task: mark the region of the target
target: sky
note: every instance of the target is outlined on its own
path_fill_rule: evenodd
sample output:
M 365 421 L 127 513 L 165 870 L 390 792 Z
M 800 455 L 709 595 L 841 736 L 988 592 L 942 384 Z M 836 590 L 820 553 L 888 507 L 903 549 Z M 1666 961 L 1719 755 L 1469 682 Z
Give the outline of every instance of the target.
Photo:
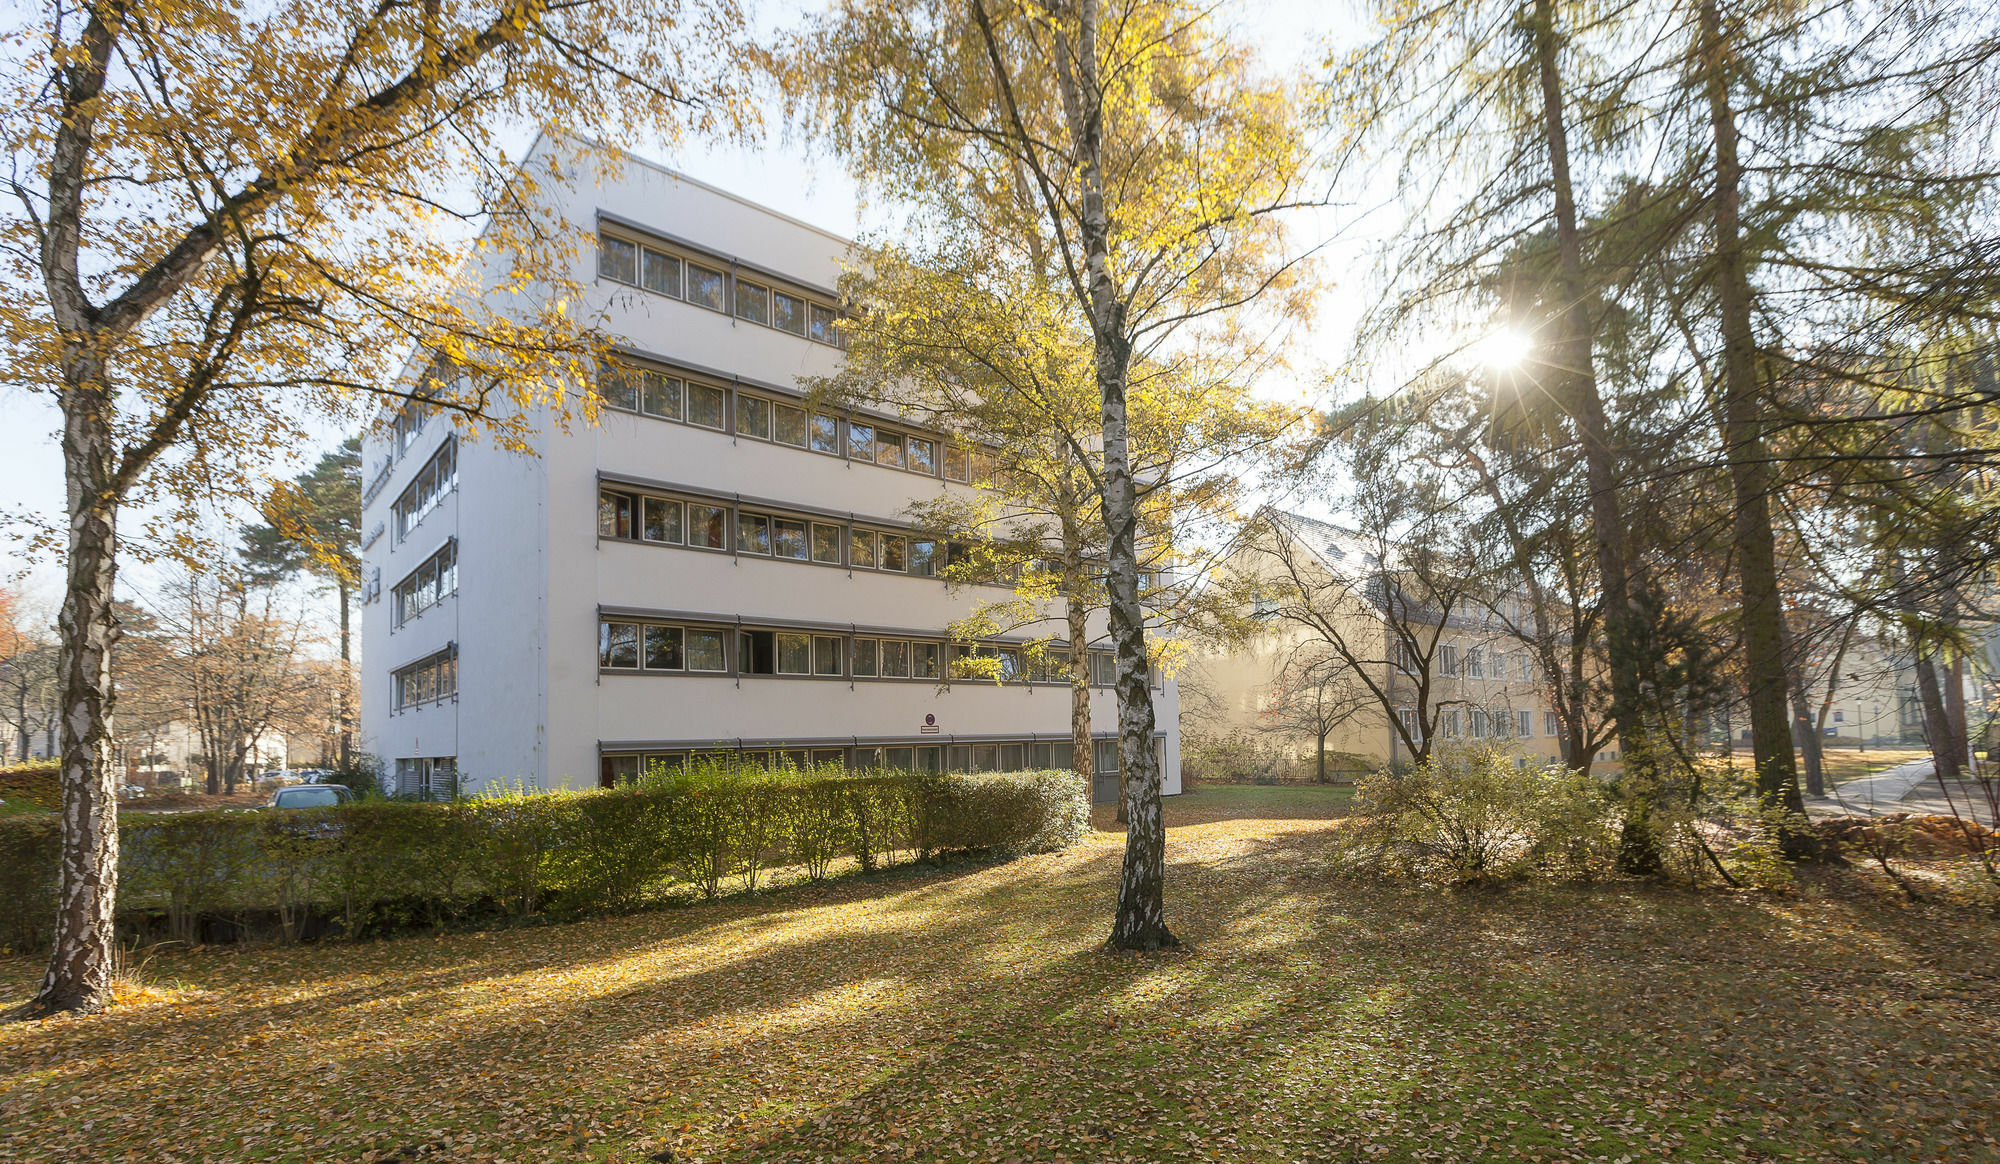
M 695 141 L 640 150 L 653 160 L 827 230 L 852 238 L 882 224 L 880 208 L 870 208 L 836 160 L 811 155 L 775 136 L 757 147 L 713 146 Z M 33 606 L 53 614 L 61 589 L 60 563 L 47 556 L 33 561 L 24 554 L 17 514 L 59 524 L 63 510 L 59 415 L 50 397 L 0 391 L 0 585 L 16 590 Z M 1363 30 L 1356 4 L 1307 0 L 1231 0 L 1219 10 L 1243 38 L 1258 45 L 1272 70 L 1317 70 L 1328 44 L 1354 44 Z M 1360 282 L 1351 275 L 1331 281 L 1318 322 L 1299 337 L 1292 382 L 1274 387 L 1274 392 L 1311 394 L 1319 387 L 1321 375 L 1344 360 L 1350 332 L 1359 313 Z M 1367 243 L 1360 237 L 1346 238 L 1342 211 L 1330 210 L 1299 221 L 1300 236 L 1308 245 L 1342 235 L 1321 254 L 1329 271 L 1358 272 Z M 752 14 L 760 27 L 785 26 L 797 12 L 823 6 L 813 0 L 779 0 L 760 5 Z M 314 444 L 298 448 L 280 478 L 302 470 L 339 442 L 345 434 L 328 428 Z M 158 572 L 140 563 L 120 564 L 129 588 L 143 592 L 158 584 Z

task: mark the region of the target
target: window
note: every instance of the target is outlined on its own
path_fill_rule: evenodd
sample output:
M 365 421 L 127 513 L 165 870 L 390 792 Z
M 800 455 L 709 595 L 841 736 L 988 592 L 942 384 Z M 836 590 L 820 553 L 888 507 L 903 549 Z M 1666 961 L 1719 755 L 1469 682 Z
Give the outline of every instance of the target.
M 838 344 L 837 330 L 835 326 L 836 314 L 832 308 L 814 302 L 810 307 L 810 317 L 809 330 L 810 338 L 818 342 L 829 344 Z
M 720 312 L 725 310 L 725 275 L 721 272 L 690 263 L 686 265 L 687 295 L 688 302 Z
M 807 328 L 807 306 L 805 301 L 793 295 L 774 290 L 772 296 L 772 326 L 796 335 L 805 336 Z
M 929 540 L 912 540 L 909 546 L 909 572 L 914 575 L 927 577 L 934 576 L 945 563 L 945 555 L 942 543 Z
M 1485 677 L 1485 654 L 1483 648 L 1473 647 L 1467 650 L 1465 658 L 1467 677 L 1471 678 L 1480 679 Z
M 1109 652 L 1096 651 L 1090 653 L 1091 679 L 1093 685 L 1103 687 L 1112 687 L 1116 685 L 1116 669 L 1115 656 Z
M 1533 666 L 1531 656 L 1528 652 L 1521 652 L 1516 655 L 1517 671 L 1517 679 L 1524 682 L 1531 681 L 1533 676 Z
M 643 629 L 643 665 L 646 670 L 684 670 L 684 632 L 682 628 L 652 625 L 646 625 Z
M 843 674 L 842 659 L 843 651 L 843 642 L 839 637 L 825 636 L 816 636 L 813 640 L 814 672 L 816 675 L 837 677 Z
M 411 707 L 456 697 L 457 649 L 453 646 L 393 672 L 394 704 L 397 709 Z
M 599 363 L 598 387 L 600 395 L 607 407 L 627 411 L 639 411 L 640 375 L 636 370 L 625 365 L 609 361 Z
M 871 638 L 856 638 L 853 643 L 853 675 L 858 678 L 863 677 L 871 678 L 878 675 L 877 657 L 878 653 L 878 641 Z
M 811 528 L 812 543 L 811 548 L 812 560 L 820 564 L 840 565 L 842 560 L 841 549 L 841 530 L 839 526 L 818 523 L 814 523 Z
M 877 535 L 873 531 L 857 529 L 850 534 L 850 544 L 851 564 L 856 567 L 875 568 L 877 563 Z
M 456 486 L 455 442 L 448 439 L 421 469 L 399 497 L 393 508 L 396 540 L 400 542 Z
M 906 570 L 907 550 L 907 540 L 904 536 L 884 533 L 880 535 L 881 550 L 879 568 L 888 571 L 902 571 Z
M 905 442 L 901 434 L 878 430 L 874 460 L 879 464 L 895 468 L 903 468 L 905 464 Z
M 800 633 L 779 632 L 775 635 L 776 645 L 776 673 L 790 675 L 807 675 L 813 673 L 811 636 Z
M 942 644 L 920 642 L 911 644 L 914 677 L 928 679 L 937 679 L 941 677 L 942 669 Z
M 1533 737 L 1533 713 L 1528 710 L 1520 710 L 1517 714 L 1517 734 L 1523 738 Z
M 982 448 L 974 451 L 972 455 L 971 474 L 971 483 L 985 487 L 991 487 L 998 476 L 998 457 L 993 451 Z
M 628 539 L 633 536 L 633 498 L 629 495 L 601 490 L 599 506 L 599 537 Z
M 1559 717 L 1554 711 L 1544 711 L 1543 718 L 1544 735 L 1553 737 L 1561 734 Z
M 1103 776 L 1119 772 L 1121 762 L 1117 740 L 1101 739 L 1093 742 L 1093 771 Z
M 1398 715 L 1404 733 L 1412 741 L 1421 742 L 1422 734 L 1416 713 L 1413 709 L 1400 709 Z
M 944 458 L 944 476 L 949 480 L 961 482 L 970 481 L 970 451 L 963 446 L 949 444 L 945 447 Z
M 1000 650 L 998 656 L 1000 661 L 999 676 L 1002 683 L 1017 683 L 1022 681 L 1026 674 L 1023 667 L 1019 650 L 1009 648 Z
M 683 541 L 683 506 L 681 502 L 664 498 L 646 497 L 642 499 L 642 515 L 641 531 L 644 539 L 649 541 L 679 544 Z
M 1475 710 L 1470 713 L 1471 729 L 1470 734 L 1473 739 L 1482 739 L 1486 737 L 1488 717 L 1486 712 L 1482 710 Z
M 839 429 L 838 418 L 816 413 L 810 417 L 810 429 L 809 446 L 813 451 L 836 456 L 840 454 Z
M 881 675 L 886 678 L 906 678 L 910 676 L 909 643 L 897 640 L 883 640 L 880 645 Z
M 605 622 L 600 624 L 600 667 L 607 669 L 637 669 L 639 665 L 639 629 L 637 624 Z
M 737 399 L 736 422 L 736 431 L 740 434 L 769 440 L 771 403 L 765 399 L 739 394 Z
M 691 671 L 722 672 L 727 670 L 724 646 L 723 631 L 691 629 L 686 630 L 686 657 L 687 669 Z
M 638 247 L 630 241 L 609 236 L 600 236 L 598 267 L 600 277 L 614 281 L 631 285 L 638 285 Z
M 1832 715 L 1833 722 L 1839 723 L 1844 722 L 1844 711 L 1835 710 Z
M 930 476 L 936 472 L 935 461 L 935 444 L 930 440 L 913 436 L 907 438 L 907 468 Z
M 429 412 L 428 408 L 415 401 L 409 401 L 398 411 L 392 426 L 395 455 L 400 456 L 408 453 L 425 426 Z
M 1440 646 L 1438 654 L 1441 673 L 1446 676 L 1457 676 L 1460 672 L 1459 651 L 1457 647 L 1449 644 Z
M 1460 714 L 1458 710 L 1454 709 L 1443 713 L 1443 734 L 1449 738 L 1458 738 L 1460 734 Z
M 776 673 L 777 636 L 775 632 L 746 630 L 738 634 L 738 645 L 737 669 L 740 674 L 768 675 Z
M 716 549 L 725 549 L 727 544 L 725 538 L 727 511 L 724 507 L 691 502 L 687 507 L 688 527 L 688 545 L 699 548 Z
M 681 381 L 656 372 L 648 371 L 643 374 L 641 408 L 648 415 L 676 420 L 681 419 Z
M 847 424 L 848 440 L 848 454 L 850 459 L 871 462 L 875 459 L 874 453 L 875 431 L 872 425 L 859 423 L 850 420 Z
M 395 625 L 400 626 L 456 591 L 457 563 L 455 538 L 427 559 L 395 588 L 393 610 Z
M 806 414 L 804 410 L 784 405 L 774 405 L 774 439 L 780 443 L 803 448 L 807 442 Z
M 646 290 L 676 298 L 682 297 L 681 262 L 677 257 L 645 247 L 641 270 L 641 284 Z
M 1070 654 L 1066 648 L 1051 648 L 1046 652 L 1048 681 L 1067 684 L 1070 680 Z
M 1510 710 L 1501 709 L 1491 713 L 1491 724 L 1493 737 L 1503 739 L 1510 735 L 1514 717 Z
M 764 515 L 738 512 L 736 549 L 740 553 L 767 555 L 771 553 L 770 519 Z
M 690 382 L 686 385 L 687 391 L 687 421 L 692 424 L 719 430 L 725 428 L 725 394 L 722 389 L 708 385 Z
M 770 320 L 769 288 L 740 279 L 736 280 L 735 297 L 735 314 L 740 318 L 760 324 L 768 324 Z
M 773 526 L 773 545 L 775 556 L 802 561 L 808 560 L 807 522 L 775 518 Z

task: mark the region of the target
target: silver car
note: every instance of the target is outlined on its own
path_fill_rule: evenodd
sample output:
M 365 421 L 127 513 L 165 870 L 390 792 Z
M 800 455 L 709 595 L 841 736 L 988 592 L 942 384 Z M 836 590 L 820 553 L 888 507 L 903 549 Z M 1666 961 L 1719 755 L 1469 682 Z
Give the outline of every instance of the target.
M 355 799 L 350 789 L 343 785 L 331 784 L 315 784 L 285 787 L 277 790 L 264 807 L 272 809 L 296 809 L 332 807 L 351 802 Z

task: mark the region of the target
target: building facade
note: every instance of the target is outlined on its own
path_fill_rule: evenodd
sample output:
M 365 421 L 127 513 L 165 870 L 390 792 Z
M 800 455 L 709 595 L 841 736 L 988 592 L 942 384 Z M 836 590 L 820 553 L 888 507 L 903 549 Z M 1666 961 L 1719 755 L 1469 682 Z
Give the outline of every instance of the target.
M 1289 753 L 1295 770 L 1316 771 L 1322 730 L 1331 770 L 1349 774 L 1413 759 L 1403 735 L 1420 742 L 1425 737 L 1414 692 L 1421 681 L 1435 717 L 1433 746 L 1475 745 L 1509 750 L 1525 765 L 1562 760 L 1568 738 L 1550 701 L 1530 643 L 1515 629 L 1527 623 L 1525 595 L 1458 596 L 1449 610 L 1434 610 L 1406 597 L 1392 615 L 1388 593 L 1399 573 L 1393 563 L 1385 569 L 1373 545 L 1347 530 L 1298 514 L 1267 511 L 1255 534 L 1224 564 L 1229 571 L 1258 583 L 1263 630 L 1241 649 L 1203 658 L 1197 672 L 1207 729 Z M 1619 759 L 1616 741 L 1606 740 L 1592 762 L 1602 770 L 1616 769 Z M 1401 631 L 1435 646 L 1423 658 L 1403 649 Z M 1354 657 L 1351 663 L 1325 648 L 1326 635 L 1337 635 Z M 1311 630 L 1295 608 L 1303 604 L 1322 628 Z M 1405 731 L 1399 732 L 1379 691 L 1387 694 Z
M 955 548 L 914 528 L 903 515 L 914 500 L 973 486 L 997 451 L 961 445 L 892 415 L 810 406 L 798 384 L 840 366 L 836 280 L 850 242 L 662 168 L 629 158 L 614 178 L 567 150 L 562 215 L 599 241 L 582 274 L 617 340 L 618 360 L 598 373 L 606 406 L 596 426 L 538 417 L 536 457 L 504 452 L 415 407 L 378 426 L 365 442 L 362 735 L 403 791 L 596 787 L 712 752 L 930 770 L 998 770 L 1071 765 L 1068 681 L 1054 661 L 1019 654 L 1036 633 L 974 644 L 950 643 L 947 628 L 983 596 L 936 576 Z M 1107 653 L 1091 652 L 1096 795 L 1115 789 L 1115 702 Z M 1166 792 L 1179 791 L 1178 692 L 1167 682 L 1156 691 Z M 1004 681 L 952 679 L 956 653 L 999 654 Z M 542 166 L 561 144 L 545 137 L 526 164 Z

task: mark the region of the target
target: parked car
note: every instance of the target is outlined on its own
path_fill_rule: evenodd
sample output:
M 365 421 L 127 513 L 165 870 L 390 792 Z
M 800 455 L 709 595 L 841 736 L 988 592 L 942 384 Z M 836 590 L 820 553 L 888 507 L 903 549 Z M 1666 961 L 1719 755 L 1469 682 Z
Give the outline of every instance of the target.
M 330 807 L 352 802 L 355 798 L 351 790 L 344 785 L 332 784 L 301 784 L 278 789 L 264 807 L 271 809 L 296 809 Z
M 296 773 L 302 784 L 311 785 L 336 783 L 336 773 L 326 769 L 305 769 Z

